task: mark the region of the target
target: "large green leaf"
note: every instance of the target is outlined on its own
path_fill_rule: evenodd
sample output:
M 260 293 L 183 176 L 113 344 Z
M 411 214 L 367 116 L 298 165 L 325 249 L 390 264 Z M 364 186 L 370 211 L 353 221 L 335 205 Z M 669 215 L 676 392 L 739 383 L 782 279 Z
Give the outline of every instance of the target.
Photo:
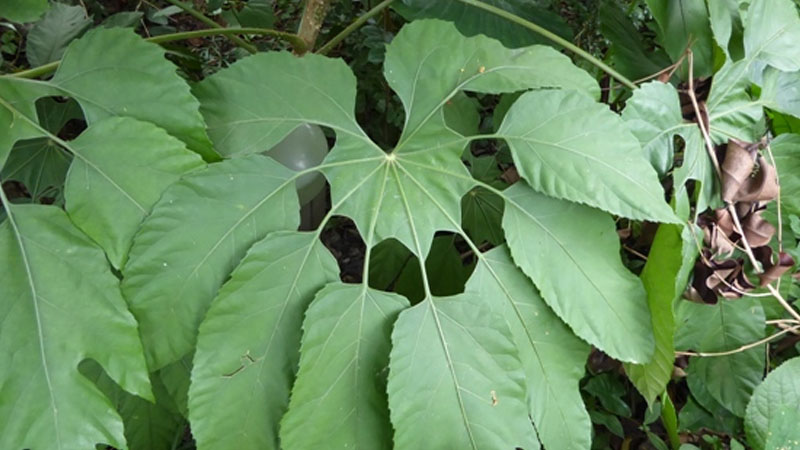
M 189 415 L 194 436 L 200 449 L 251 449 L 278 448 L 278 424 L 289 402 L 289 394 L 299 357 L 303 316 L 316 291 L 337 277 L 337 264 L 318 239 L 318 233 L 277 232 L 271 234 L 253 246 L 214 300 L 200 328 L 189 396 Z
M 183 143 L 152 124 L 125 117 L 117 117 L 100 121 L 92 125 L 76 139 L 65 145 L 76 156 L 70 167 L 65 186 L 66 208 L 73 222 L 105 250 L 112 264 L 120 269 L 125 262 L 133 237 L 142 221 L 167 187 L 178 180 L 182 174 L 201 168 L 205 165 L 198 155 L 187 150 Z
M 744 42 L 746 58 L 751 61 L 759 60 L 782 71 L 792 72 L 800 70 L 800 48 L 797 44 L 800 39 L 800 14 L 792 0 L 753 0 L 748 8 L 745 26 Z
M 654 81 L 643 85 L 633 93 L 632 97 L 627 101 L 622 116 L 628 128 L 638 139 L 650 162 L 660 175 L 664 176 L 673 164 L 675 135 L 684 135 L 697 125 L 684 122 L 677 90 L 671 85 Z
M 632 146 L 626 147 L 639 180 L 658 194 L 649 196 L 666 220 L 675 220 L 654 172 L 620 118 L 591 99 L 599 93 L 594 80 L 552 49 L 537 46 L 510 51 L 486 37 L 461 37 L 453 25 L 437 21 L 418 21 L 404 27 L 387 50 L 385 76 L 407 109 L 406 127 L 395 150 L 386 154 L 365 135 L 354 118 L 355 81 L 345 64 L 316 55 L 263 54 L 247 58 L 203 81 L 196 89 L 215 144 L 222 154 L 235 157 L 266 150 L 304 121 L 330 127 L 336 134 L 336 145 L 319 168 L 331 182 L 332 214 L 352 217 L 368 249 L 389 238 L 421 260 L 430 258 L 435 233 L 447 231 L 464 235 L 460 222 L 462 197 L 478 184 L 501 198 L 508 208 L 521 206 L 545 225 L 538 225 L 542 238 L 516 227 L 512 233 L 542 272 L 535 280 L 548 303 L 577 314 L 581 334 L 599 330 L 593 342 L 621 359 L 644 361 L 652 354 L 653 342 L 644 290 L 638 279 L 621 265 L 613 224 L 607 213 L 542 195 L 528 188 L 517 199 L 473 178 L 460 159 L 469 140 L 447 125 L 444 105 L 464 91 L 499 93 L 548 88 L 523 96 L 516 127 L 547 127 L 553 120 L 528 112 L 541 94 L 549 97 L 570 88 L 568 96 L 594 112 L 608 128 L 617 129 Z M 389 402 L 396 446 L 430 445 L 453 438 L 456 446 L 536 445 L 528 414 L 540 423 L 570 424 L 542 434 L 552 444 L 588 448 L 590 426 L 577 389 L 587 348 L 551 313 L 540 318 L 553 329 L 521 331 L 519 322 L 509 331 L 503 315 L 475 302 L 473 293 L 445 299 L 432 296 L 434 269 L 421 265 L 422 303 L 402 313 L 394 329 L 390 367 Z M 244 409 L 262 420 L 241 420 L 241 413 L 220 407 L 225 385 L 249 402 L 257 371 L 247 368 L 262 361 L 245 352 L 265 344 L 246 327 L 237 326 L 233 338 L 238 348 L 221 351 L 222 324 L 212 337 L 206 326 L 221 320 L 213 308 L 230 307 L 228 315 L 248 314 L 250 303 L 231 304 L 226 295 L 219 296 L 202 327 L 193 377 L 204 382 L 190 397 L 190 405 L 204 404 L 202 412 L 191 406 L 193 432 L 211 449 L 247 435 L 246 447 L 274 445 L 275 428 L 263 425 L 284 410 L 291 374 L 272 375 L 271 398 Z M 515 343 L 527 344 L 526 359 L 541 333 L 554 340 L 570 342 L 570 359 L 562 358 L 552 370 L 519 363 Z M 514 270 L 514 293 L 495 295 L 505 309 L 515 303 L 539 305 L 522 273 L 507 262 L 497 273 Z M 311 362 L 301 362 L 301 372 L 306 373 L 295 389 L 299 396 L 313 398 L 318 390 L 306 379 L 332 376 L 303 372 Z M 318 439 L 301 433 L 297 413 L 293 412 L 283 422 L 292 426 L 282 433 L 287 440 Z M 541 263 L 539 256 L 550 258 L 536 239 L 542 239 L 560 253 L 561 266 Z M 350 338 L 328 343 L 333 354 L 351 355 Z M 584 122 L 566 119 L 558 125 L 562 133 L 581 133 Z M 344 411 L 363 411 L 359 398 L 335 403 Z M 416 331 L 431 335 L 415 354 Z M 566 403 L 555 418 L 546 411 L 563 398 Z M 441 401 L 410 394 L 432 389 Z M 553 289 L 553 283 L 575 286 L 574 277 L 583 280 L 570 290 Z M 141 264 L 159 273 L 160 258 Z M 290 359 L 297 351 L 292 341 L 282 350 Z M 499 375 L 499 361 L 518 375 Z M 617 172 L 597 181 L 614 185 Z M 426 369 L 425 376 L 412 375 L 417 363 Z M 353 385 L 334 384 L 334 392 L 344 392 Z M 145 336 L 156 330 L 141 320 Z M 274 320 L 274 311 L 263 311 L 264 320 Z M 453 319 L 443 322 L 430 319 L 441 314 Z M 525 384 L 536 387 L 535 395 L 528 396 Z M 225 367 L 215 365 L 222 354 L 226 355 Z M 623 326 L 607 327 L 620 316 Z M 578 211 L 579 221 L 570 216 L 570 211 Z M 496 284 L 509 283 L 503 274 Z M 314 346 L 302 349 L 316 355 Z M 535 313 L 529 324 L 539 324 Z M 588 224 L 592 232 L 577 229 Z M 475 344 L 487 346 L 476 353 Z M 467 133 L 472 126 L 457 127 Z M 620 307 L 614 312 L 608 301 Z M 525 160 L 517 168 L 525 171 Z
M 800 358 L 796 358 L 786 361 L 768 375 L 764 382 L 757 387 L 747 407 L 745 419 L 745 428 L 749 444 L 756 450 L 779 448 L 764 446 L 769 438 L 769 432 L 775 423 L 780 420 L 780 415 L 794 413 L 794 418 L 800 410 L 800 379 L 797 375 L 800 370 Z M 793 426 L 797 430 L 797 421 Z M 787 407 L 790 411 L 784 411 Z
M 757 341 L 765 336 L 765 318 L 763 309 L 757 301 L 743 298 L 732 302 L 722 301 L 715 305 L 698 304 L 686 301 L 680 302 L 676 314 L 679 319 L 675 343 L 676 349 L 683 350 L 691 349 L 702 352 L 721 352 L 734 350 L 741 346 Z M 695 379 L 704 385 L 712 397 L 726 408 L 738 416 L 742 417 L 753 390 L 760 382 L 763 375 L 765 361 L 763 345 L 744 351 L 725 356 L 709 357 L 691 357 L 688 371 L 690 380 Z
M 552 91 L 532 91 L 522 96 L 510 109 L 497 133 L 509 143 L 519 173 L 533 189 L 552 196 L 582 203 L 630 218 L 670 222 L 678 222 L 664 198 L 664 192 L 651 165 L 647 162 L 638 141 L 627 129 L 624 122 L 606 106 L 576 92 Z
M 548 305 L 572 328 L 573 332 L 590 343 L 597 346 L 613 357 L 627 362 L 644 363 L 652 358 L 654 345 L 646 294 L 640 280 L 623 266 L 619 257 L 619 243 L 613 221 L 608 215 L 600 211 L 538 194 L 521 181 L 505 191 L 506 205 L 503 226 L 514 261 L 534 281 Z
M 157 369 L 181 358 L 193 349 L 197 328 L 218 289 L 251 245 L 271 231 L 297 229 L 299 206 L 293 184 L 293 173 L 273 160 L 259 155 L 212 164 L 205 170 L 188 175 L 165 191 L 139 229 L 129 254 L 129 260 L 123 271 L 123 292 L 139 322 L 146 353 L 151 369 Z
M 319 292 L 306 313 L 299 371 L 292 393 L 289 409 L 281 424 L 281 443 L 286 448 L 355 448 L 374 449 L 391 448 L 392 429 L 389 419 L 386 395 L 386 371 L 391 347 L 390 338 L 392 326 L 399 313 L 408 306 L 408 301 L 399 296 L 369 289 L 366 284 L 361 286 L 336 283 L 327 286 Z M 343 411 L 341 405 L 348 405 L 348 409 Z
M 645 0 L 658 24 L 657 32 L 659 41 L 673 61 L 678 61 L 683 55 L 686 49 L 690 47 L 694 55 L 694 76 L 701 77 L 711 75 L 713 68 L 713 38 L 707 10 L 705 2 L 693 0 Z
M 362 205 L 375 205 L 383 219 L 377 223 L 376 241 L 394 237 L 417 254 L 415 240 L 419 239 L 422 258 L 427 254 L 435 231 L 459 231 L 450 219 L 461 217 L 459 202 L 475 183 L 460 160 L 467 139 L 446 127 L 442 110 L 447 101 L 461 90 L 497 93 L 544 87 L 561 87 L 579 89 L 588 93 L 596 92 L 596 83 L 584 72 L 574 67 L 567 58 L 546 47 L 537 46 L 512 51 L 505 49 L 498 43 L 482 36 L 467 38 L 461 37 L 452 25 L 437 21 L 418 21 L 405 27 L 387 49 L 385 71 L 387 81 L 397 93 L 406 108 L 406 127 L 395 150 L 388 156 L 373 146 L 342 144 L 333 149 L 325 161 L 328 166 L 324 171 L 331 183 L 333 201 L 340 199 L 350 186 L 363 181 L 364 187 L 342 206 L 340 213 L 351 217 L 363 232 L 374 211 Z M 424 205 L 433 201 L 436 207 L 410 209 L 408 205 Z M 419 48 L 426 48 L 427 58 L 418 58 Z M 575 92 L 590 102 L 591 98 Z M 372 174 L 371 178 L 365 180 L 365 174 Z M 452 175 L 444 178 L 443 172 Z
M 641 276 L 645 288 L 652 317 L 653 330 L 655 341 L 655 352 L 652 360 L 646 364 L 640 365 L 629 364 L 625 366 L 626 373 L 638 390 L 649 404 L 653 404 L 657 396 L 662 394 L 671 378 L 675 359 L 674 344 L 675 320 L 673 310 L 673 305 L 685 288 L 696 255 L 695 244 L 690 235 L 687 240 L 683 235 L 685 231 L 685 227 L 669 224 L 662 224 L 657 231 Z
M 435 18 L 447 20 L 454 22 L 460 31 L 468 36 L 483 34 L 499 40 L 506 46 L 512 48 L 525 46 L 533 44 L 550 44 L 551 42 L 539 34 L 496 15 L 456 1 L 444 0 L 403 0 L 392 5 L 395 9 L 409 21 L 425 18 Z M 561 17 L 529 0 L 482 0 L 482 2 L 492 5 L 531 21 L 568 40 L 572 40 L 572 31 Z
M 25 52 L 29 63 L 33 66 L 40 66 L 61 59 L 68 44 L 82 33 L 92 22 L 83 6 L 70 6 L 63 3 L 54 2 L 52 6 L 42 18 L 33 25 L 27 35 Z
M 505 317 L 520 355 L 528 386 L 528 407 L 544 448 L 568 449 L 587 449 L 591 447 L 591 423 L 580 394 L 579 383 L 584 374 L 584 365 L 589 353 L 589 346 L 576 337 L 543 301 L 530 281 L 513 263 L 507 249 L 500 247 L 481 255 L 474 274 L 467 286 L 467 292 L 477 295 L 490 307 Z
M 121 420 L 106 397 L 78 371 L 78 364 L 89 357 L 105 368 L 110 376 L 125 389 L 142 397 L 153 399 L 135 321 L 120 294 L 118 281 L 112 274 L 101 250 L 70 223 L 66 215 L 56 207 L 36 205 L 15 206 L 5 205 L 9 217 L 0 226 L 0 253 L 4 259 L 4 269 L 0 274 L 0 322 L 4 323 L 0 331 L 0 399 L 0 422 L 4 424 L 0 437 L 0 447 L 11 449 L 27 448 L 44 449 L 92 448 L 97 443 L 106 443 L 118 447 L 125 447 Z
M 758 140 L 765 130 L 763 122 L 763 105 L 748 92 L 751 84 L 748 74 L 750 63 L 747 59 L 733 63 L 726 63 L 714 77 L 710 94 L 707 103 L 707 108 L 710 125 L 710 134 L 715 143 L 719 144 L 727 142 L 731 138 L 742 140 L 746 142 L 753 142 Z
M 441 448 L 477 449 L 486 448 L 513 448 L 538 449 L 535 432 L 527 414 L 525 376 L 511 333 L 502 316 L 489 310 L 481 299 L 468 294 L 452 297 L 430 298 L 400 314 L 393 331 L 388 390 L 392 423 L 395 427 L 394 443 L 397 449 Z
M 800 135 L 794 134 L 785 134 L 776 138 L 771 144 L 771 149 L 773 153 L 778 172 L 780 187 L 780 196 L 781 206 L 787 214 L 794 214 L 800 216 Z
M 772 68 L 766 68 L 763 78 L 763 87 L 760 99 L 765 106 L 773 110 L 796 117 L 800 117 L 800 71 L 796 72 L 782 72 Z
M 15 22 L 29 22 L 35 20 L 48 10 L 51 4 L 46 0 L 4 0 L 0 5 L 0 17 Z

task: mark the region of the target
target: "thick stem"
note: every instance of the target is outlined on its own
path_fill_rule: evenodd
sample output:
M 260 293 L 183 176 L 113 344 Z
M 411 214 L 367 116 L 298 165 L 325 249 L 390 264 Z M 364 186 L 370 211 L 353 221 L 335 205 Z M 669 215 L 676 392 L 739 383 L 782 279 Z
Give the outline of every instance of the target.
M 385 0 L 380 3 L 358 18 L 319 49 L 316 53 L 324 55 L 328 53 L 332 49 L 349 35 L 360 27 L 371 18 L 378 14 L 384 9 L 390 5 L 394 0 Z
M 538 34 L 571 51 L 608 74 L 633 91 L 638 87 L 630 80 L 576 45 L 540 26 L 502 9 L 482 2 L 478 0 L 457 0 L 463 3 L 486 11 L 506 19 L 512 22 L 528 29 Z
M 177 0 L 166 0 L 170 3 L 184 10 L 184 11 L 210 27 L 220 29 L 224 28 L 213 20 L 193 8 L 189 5 Z M 228 38 L 237 45 L 254 55 L 259 50 L 256 47 L 237 36 L 233 35 L 229 35 Z
M 281 38 L 291 43 L 298 52 L 305 52 L 305 46 L 302 40 L 296 35 L 271 29 L 253 28 L 220 28 L 218 29 L 207 29 L 182 32 L 162 35 L 145 39 L 146 41 L 159 44 L 163 43 L 195 38 L 218 35 L 249 34 L 268 35 Z M 8 75 L 8 76 L 22 78 L 33 78 L 51 73 L 58 68 L 60 61 L 56 61 L 51 63 L 27 70 Z
M 303 41 L 308 51 L 312 50 L 323 23 L 324 19 L 333 0 L 307 0 L 299 28 L 297 34 Z

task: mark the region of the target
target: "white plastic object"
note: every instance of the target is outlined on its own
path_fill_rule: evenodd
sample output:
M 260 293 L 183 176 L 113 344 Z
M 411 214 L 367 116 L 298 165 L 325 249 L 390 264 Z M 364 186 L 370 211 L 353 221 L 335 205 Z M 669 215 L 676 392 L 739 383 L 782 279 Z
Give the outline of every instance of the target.
M 288 168 L 297 171 L 304 170 L 321 164 L 328 151 L 327 139 L 319 126 L 303 122 L 280 142 L 270 149 L 262 153 L 273 158 Z M 300 204 L 304 205 L 310 201 L 322 191 L 325 185 L 325 180 L 322 174 L 317 172 L 306 174 L 298 178 L 296 183 Z

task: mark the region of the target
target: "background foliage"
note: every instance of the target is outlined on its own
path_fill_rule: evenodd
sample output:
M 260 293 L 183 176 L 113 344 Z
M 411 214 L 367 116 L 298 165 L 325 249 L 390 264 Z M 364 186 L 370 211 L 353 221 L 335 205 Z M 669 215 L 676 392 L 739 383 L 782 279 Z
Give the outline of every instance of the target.
M 13 0 L 0 3 L 0 173 L 3 210 L 0 219 L 0 402 L 0 448 L 260 449 L 269 448 L 522 448 L 793 449 L 798 442 L 798 279 L 794 265 L 800 255 L 800 6 L 794 0 L 563 0 L 363 0 L 308 3 L 284 0 L 80 1 Z M 331 150 L 321 163 L 294 170 L 269 151 L 303 122 L 322 126 Z M 314 172 L 325 176 L 326 188 L 302 213 L 294 182 Z

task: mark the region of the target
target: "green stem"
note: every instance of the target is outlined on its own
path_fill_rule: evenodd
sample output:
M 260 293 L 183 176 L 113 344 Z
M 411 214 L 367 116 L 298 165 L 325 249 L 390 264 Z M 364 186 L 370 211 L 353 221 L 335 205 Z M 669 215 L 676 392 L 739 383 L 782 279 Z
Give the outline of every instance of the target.
M 391 4 L 395 0 L 385 0 L 380 3 L 358 18 L 349 25 L 318 50 L 316 53 L 323 55 L 325 55 L 349 35 L 364 24 L 368 20 L 376 15 Z
M 526 28 L 560 45 L 576 54 L 602 70 L 630 89 L 635 90 L 637 87 L 633 82 L 590 54 L 579 47 L 542 27 L 504 10 L 477 0 L 458 0 L 460 2 L 483 10 L 504 18 L 516 24 Z
M 182 32 L 162 35 L 145 39 L 146 41 L 158 44 L 188 39 L 218 35 L 247 34 L 269 35 L 281 38 L 287 40 L 299 51 L 300 49 L 305 50 L 305 43 L 296 35 L 271 29 L 255 28 L 215 28 Z M 51 73 L 58 68 L 60 61 L 56 61 L 51 63 L 27 70 L 8 75 L 20 78 L 33 78 Z
M 170 3 L 184 10 L 184 11 L 210 27 L 219 29 L 224 28 L 213 20 L 191 7 L 191 6 L 177 0 L 166 0 Z M 239 37 L 234 35 L 231 35 L 227 37 L 233 42 L 242 48 L 243 48 L 252 54 L 259 52 L 256 47 Z

